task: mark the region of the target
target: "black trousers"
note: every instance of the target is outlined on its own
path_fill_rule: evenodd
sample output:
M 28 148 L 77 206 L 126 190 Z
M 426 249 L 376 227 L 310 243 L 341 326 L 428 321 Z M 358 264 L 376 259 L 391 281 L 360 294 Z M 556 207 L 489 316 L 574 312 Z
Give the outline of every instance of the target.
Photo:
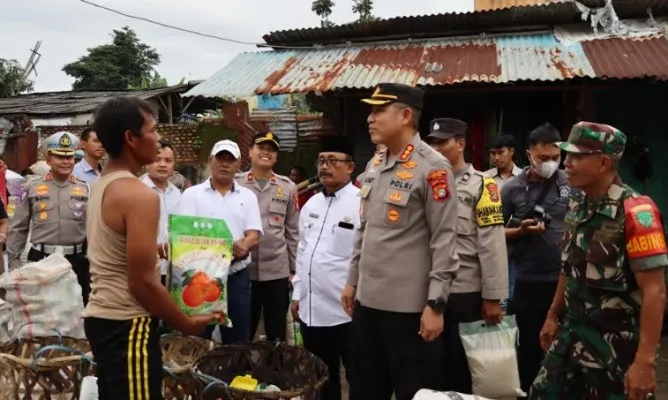
M 397 400 L 411 400 L 419 389 L 443 390 L 443 370 L 442 366 L 443 346 L 441 337 L 429 343 L 424 341 L 419 334 L 421 313 L 403 313 L 383 311 L 366 307 L 356 302 L 352 320 L 353 368 L 353 375 L 351 383 L 350 400 L 390 400 L 393 392 Z
M 517 281 L 514 290 L 513 307 L 519 332 L 518 364 L 521 386 L 524 392 L 529 393 L 531 386 L 539 371 L 541 363 L 544 357 L 544 353 L 540 346 L 540 333 L 556 291 L 557 282 L 525 282 Z
M 286 324 L 287 312 L 290 304 L 289 293 L 289 278 L 283 278 L 281 279 L 266 281 L 252 281 L 251 302 L 251 333 L 250 342 L 254 338 L 259 325 L 261 314 L 264 319 L 264 328 L 268 341 L 279 341 L 284 342 L 286 338 Z
M 84 252 L 72 255 L 64 256 L 70 263 L 77 277 L 78 282 L 81 287 L 84 306 L 87 306 L 90 290 L 90 280 L 89 261 L 85 256 L 85 250 Z M 29 262 L 37 262 L 49 256 L 51 254 L 44 253 L 33 248 L 30 248 L 27 258 Z
M 444 316 L 444 331 L 442 336 L 444 347 L 444 375 L 445 389 L 449 391 L 453 391 L 465 394 L 472 394 L 472 379 L 468 363 L 459 332 L 459 324 L 482 320 L 482 295 L 479 291 L 474 293 L 454 293 L 449 296 L 446 310 Z
M 95 318 L 86 318 L 84 322 L 85 332 L 90 344 L 96 364 L 96 372 L 98 388 L 99 400 L 120 400 L 141 399 L 162 400 L 162 354 L 160 344 L 160 335 L 158 329 L 158 320 L 150 317 L 141 317 L 130 320 L 110 320 Z
M 329 380 L 322 389 L 320 400 L 341 400 L 341 383 L 340 374 L 341 362 L 345 368 L 346 380 L 350 383 L 352 375 L 351 354 L 351 323 L 328 327 L 309 327 L 305 324 L 301 322 L 300 326 L 305 348 L 318 357 L 325 363 L 329 371 Z

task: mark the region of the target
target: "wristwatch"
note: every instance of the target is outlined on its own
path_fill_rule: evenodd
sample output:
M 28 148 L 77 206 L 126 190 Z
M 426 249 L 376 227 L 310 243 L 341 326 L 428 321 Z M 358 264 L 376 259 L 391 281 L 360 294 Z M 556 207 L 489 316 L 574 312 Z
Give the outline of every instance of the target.
M 428 300 L 427 304 L 432 310 L 438 314 L 443 314 L 445 310 L 446 302 L 441 298 L 437 299 Z

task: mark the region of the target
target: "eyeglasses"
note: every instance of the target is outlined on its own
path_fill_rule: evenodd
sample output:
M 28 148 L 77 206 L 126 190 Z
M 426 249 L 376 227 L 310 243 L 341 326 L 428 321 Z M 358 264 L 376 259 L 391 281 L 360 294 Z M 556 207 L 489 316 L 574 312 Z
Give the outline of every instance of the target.
M 315 166 L 318 167 L 322 166 L 326 164 L 330 167 L 335 167 L 340 164 L 351 162 L 352 160 L 347 159 L 325 158 L 320 158 L 315 161 Z

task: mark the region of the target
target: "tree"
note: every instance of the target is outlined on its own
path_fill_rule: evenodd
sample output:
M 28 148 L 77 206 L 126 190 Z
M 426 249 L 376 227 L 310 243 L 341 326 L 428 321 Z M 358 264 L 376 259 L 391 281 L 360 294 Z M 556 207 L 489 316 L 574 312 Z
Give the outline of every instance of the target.
M 107 44 L 88 49 L 88 54 L 83 56 L 76 61 L 65 65 L 62 70 L 67 74 L 75 78 L 73 90 L 125 90 L 131 87 L 141 87 L 144 80 L 151 81 L 156 73 L 154 67 L 160 63 L 160 57 L 156 50 L 140 41 L 135 32 L 127 26 L 119 30 L 113 30 L 111 44 Z
M 153 75 L 142 77 L 141 85 L 135 86 L 131 84 L 127 88 L 131 90 L 154 89 L 166 87 L 168 86 L 167 79 L 162 77 L 158 72 L 154 72 Z
M 327 27 L 332 26 L 335 24 L 329 20 L 329 16 L 331 15 L 334 4 L 333 0 L 314 0 L 312 4 L 312 11 L 316 13 L 321 19 L 321 27 Z
M 353 4 L 352 9 L 354 13 L 358 15 L 357 23 L 358 22 L 362 23 L 366 22 L 370 22 L 378 19 L 372 14 L 373 10 L 373 0 L 353 0 Z
M 11 60 L 0 58 L 0 97 L 7 97 L 19 94 L 23 92 L 31 92 L 33 89 L 33 82 L 24 78 L 24 71 L 20 64 L 15 60 Z

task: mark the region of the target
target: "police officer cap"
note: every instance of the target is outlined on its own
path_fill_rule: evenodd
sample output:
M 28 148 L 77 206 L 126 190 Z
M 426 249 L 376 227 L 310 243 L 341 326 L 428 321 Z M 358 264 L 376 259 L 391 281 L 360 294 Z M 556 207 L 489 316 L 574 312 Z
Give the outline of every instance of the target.
M 61 156 L 74 156 L 75 152 L 79 146 L 80 141 L 78 137 L 71 133 L 62 131 L 55 133 L 47 138 L 44 143 L 46 147 L 47 152 Z
M 275 145 L 277 149 L 280 147 L 280 140 L 278 136 L 271 132 L 267 132 L 263 133 L 255 134 L 253 143 L 258 144 L 267 142 L 271 143 Z
M 397 102 L 402 103 L 419 110 L 422 109 L 424 95 L 424 91 L 418 88 L 402 84 L 386 83 L 379 83 L 370 98 L 362 99 L 362 102 L 372 105 L 385 105 Z
M 329 152 L 333 152 L 342 153 L 348 155 L 352 158 L 355 156 L 354 151 L 354 146 L 348 137 L 344 136 L 326 136 L 321 140 L 320 149 L 320 153 Z
M 455 136 L 466 137 L 467 133 L 468 125 L 466 122 L 457 119 L 447 118 L 433 119 L 430 124 L 430 132 L 427 138 L 446 140 Z

